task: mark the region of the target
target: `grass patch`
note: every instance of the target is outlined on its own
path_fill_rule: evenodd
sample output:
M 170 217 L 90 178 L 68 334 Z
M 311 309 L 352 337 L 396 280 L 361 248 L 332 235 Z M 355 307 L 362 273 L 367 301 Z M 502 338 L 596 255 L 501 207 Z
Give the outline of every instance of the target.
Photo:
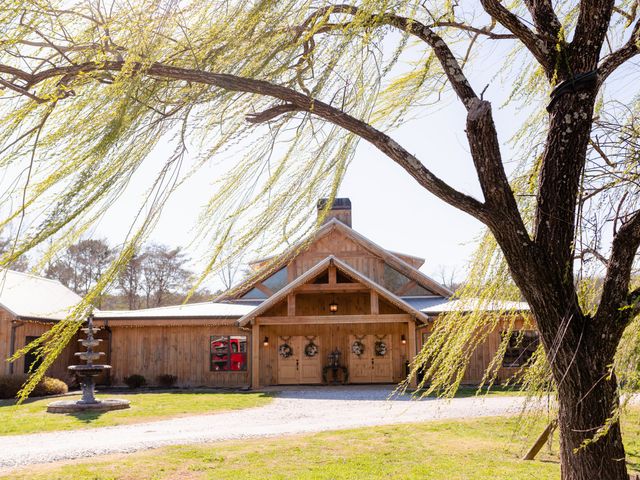
M 365 428 L 300 436 L 215 443 L 203 445 L 170 447 L 127 455 L 116 455 L 84 461 L 76 461 L 61 465 L 40 466 L 13 472 L 7 479 L 24 480 L 158 480 L 178 479 L 200 480 L 228 478 L 285 480 L 290 479 L 312 480 L 325 479 L 345 480 L 349 479 L 494 480 L 532 479 L 549 480 L 559 478 L 559 466 L 556 455 L 557 445 L 550 454 L 546 447 L 536 462 L 523 462 L 519 458 L 532 442 L 515 434 L 518 418 L 489 418 Z M 637 468 L 640 457 L 640 409 L 634 408 L 624 418 L 624 434 L 631 468 Z M 533 434 L 539 433 L 544 425 L 540 423 Z
M 0 401 L 0 435 L 11 435 L 43 432 L 48 431 L 111 426 L 136 423 L 187 415 L 210 413 L 262 406 L 272 401 L 270 395 L 263 393 L 184 392 L 177 391 L 165 393 L 122 393 L 103 395 L 97 395 L 97 398 L 125 398 L 131 402 L 131 409 L 99 413 L 53 414 L 46 412 L 46 407 L 53 399 L 32 400 L 17 406 L 14 401 Z M 79 399 L 80 395 L 65 397 L 65 399 Z

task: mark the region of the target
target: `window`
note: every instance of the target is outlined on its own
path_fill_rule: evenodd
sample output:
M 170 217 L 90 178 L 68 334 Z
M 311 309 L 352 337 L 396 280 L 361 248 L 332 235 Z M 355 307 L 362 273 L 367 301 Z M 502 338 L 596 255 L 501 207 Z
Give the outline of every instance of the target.
M 210 371 L 246 371 L 247 367 L 247 336 L 210 336 Z
M 242 297 L 242 298 L 247 299 L 266 299 L 267 295 L 263 292 L 257 288 L 253 288 Z
M 402 296 L 420 296 L 431 295 L 432 293 L 423 287 L 416 284 L 409 289 L 403 292 L 411 281 L 410 279 L 387 264 L 384 264 L 384 287 L 394 293 L 402 292 Z
M 539 343 L 539 335 L 537 331 L 527 330 L 512 332 L 508 342 L 507 348 L 502 363 L 503 367 L 520 367 L 526 364 L 538 347 Z M 507 332 L 502 332 L 501 335 L 503 339 Z
M 280 290 L 286 286 L 288 282 L 288 271 L 287 267 L 284 267 L 262 282 L 262 283 L 274 293 Z
M 42 362 L 42 358 L 38 358 L 34 352 L 30 350 L 24 357 L 24 373 L 29 375 L 30 371 L 35 371 L 39 367 Z M 34 336 L 25 336 L 25 345 L 27 345 L 34 341 L 40 337 Z

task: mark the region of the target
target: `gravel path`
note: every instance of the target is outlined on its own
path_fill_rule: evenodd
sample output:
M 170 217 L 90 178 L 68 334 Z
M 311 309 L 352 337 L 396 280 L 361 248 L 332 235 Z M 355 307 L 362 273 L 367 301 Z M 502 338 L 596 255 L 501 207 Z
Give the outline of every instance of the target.
M 4 469 L 24 465 L 50 462 L 111 453 L 123 453 L 168 445 L 185 444 L 313 432 L 379 425 L 425 421 L 450 418 L 463 418 L 515 414 L 523 403 L 524 397 L 511 397 L 461 398 L 448 401 L 429 399 L 415 401 L 406 396 L 388 400 L 391 391 L 390 387 L 312 387 L 286 390 L 278 393 L 274 401 L 267 406 L 232 412 L 176 418 L 171 420 L 112 427 L 0 437 L 0 466 Z

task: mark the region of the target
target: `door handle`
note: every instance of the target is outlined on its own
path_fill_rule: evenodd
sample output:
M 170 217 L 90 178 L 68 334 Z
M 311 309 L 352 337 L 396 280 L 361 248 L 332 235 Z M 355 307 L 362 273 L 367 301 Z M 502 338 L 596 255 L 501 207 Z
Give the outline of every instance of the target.
M 296 359 L 296 370 L 299 370 L 299 361 L 300 360 Z
M 371 362 L 372 368 L 374 365 L 374 357 L 373 359 L 372 357 Z

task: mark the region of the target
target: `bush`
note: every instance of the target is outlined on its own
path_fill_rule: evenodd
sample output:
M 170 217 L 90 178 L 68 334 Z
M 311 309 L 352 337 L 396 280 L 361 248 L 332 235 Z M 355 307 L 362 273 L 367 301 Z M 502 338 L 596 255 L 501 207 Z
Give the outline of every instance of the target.
M 50 377 L 44 377 L 32 392 L 29 397 L 35 397 L 64 394 L 68 392 L 68 387 L 66 383 L 58 379 Z M 0 398 L 6 399 L 9 398 L 14 398 L 27 380 L 27 375 L 2 375 L 0 378 Z
M 177 381 L 177 376 L 169 374 L 162 374 L 157 377 L 157 381 L 158 385 L 162 387 L 169 388 L 173 387 Z
M 147 384 L 145 377 L 141 375 L 135 374 L 132 375 L 124 378 L 124 383 L 131 389 L 137 389 Z

